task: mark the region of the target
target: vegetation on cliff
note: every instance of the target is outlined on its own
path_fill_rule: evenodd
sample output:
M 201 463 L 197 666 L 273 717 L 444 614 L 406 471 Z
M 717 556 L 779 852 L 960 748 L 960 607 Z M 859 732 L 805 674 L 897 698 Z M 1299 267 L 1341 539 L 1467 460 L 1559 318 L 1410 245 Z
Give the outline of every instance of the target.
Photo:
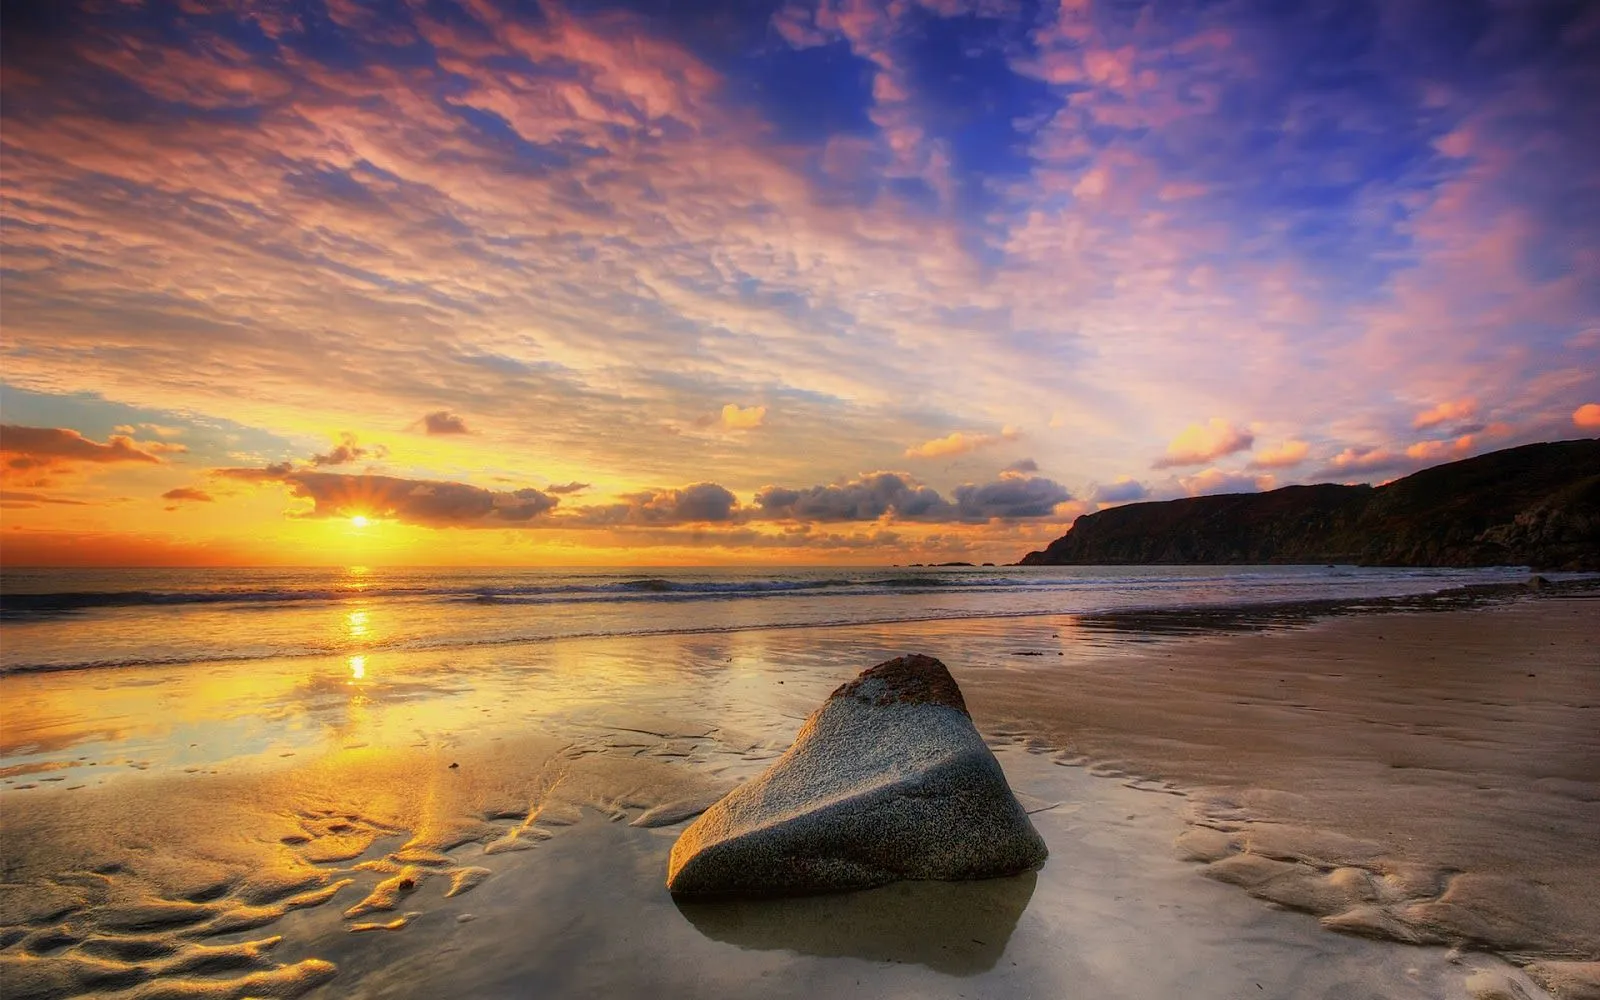
M 1333 485 L 1291 486 L 1263 493 L 1208 496 L 1122 506 L 1079 517 L 1066 535 L 1021 560 L 1025 565 L 1214 564 L 1327 563 L 1405 566 L 1528 565 L 1536 569 L 1600 569 L 1600 438 L 1525 445 L 1431 468 L 1378 487 Z

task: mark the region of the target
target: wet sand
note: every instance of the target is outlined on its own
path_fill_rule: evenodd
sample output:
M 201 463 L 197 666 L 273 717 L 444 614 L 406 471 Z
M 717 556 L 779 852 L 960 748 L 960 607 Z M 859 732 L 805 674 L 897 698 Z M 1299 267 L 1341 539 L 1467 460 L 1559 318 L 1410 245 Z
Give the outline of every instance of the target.
M 1208 874 L 1326 917 L 1330 927 L 1407 941 L 1467 941 L 1526 959 L 1600 956 L 1600 667 L 1600 600 L 1524 601 L 1465 613 L 1372 615 L 1336 618 L 1303 629 L 1205 638 L 1118 650 L 1098 659 L 1093 669 L 1044 672 L 974 687 L 968 698 L 999 732 L 1014 728 L 1098 760 L 1097 769 L 1159 775 L 1192 789 L 1191 821 L 1203 828 L 1187 834 L 1183 845 L 1195 859 L 1214 863 Z M 1353 874 L 1349 893 L 1309 877 L 1307 867 L 1325 872 L 1352 865 L 1410 888 L 1391 897 Z
M 1492 997 L 1595 996 L 1600 949 L 1600 603 L 1553 598 L 1469 611 L 1359 615 L 1239 634 L 1057 617 L 582 641 L 469 655 L 240 665 L 2 679 L 0 982 L 6 997 L 88 994 L 120 997 L 309 996 L 719 995 Z M 804 716 L 840 681 L 890 654 L 924 651 L 946 660 L 1051 849 L 1051 861 L 1031 877 L 961 885 L 898 885 L 867 893 L 758 904 L 675 906 L 662 887 L 667 850 L 693 812 L 781 752 Z

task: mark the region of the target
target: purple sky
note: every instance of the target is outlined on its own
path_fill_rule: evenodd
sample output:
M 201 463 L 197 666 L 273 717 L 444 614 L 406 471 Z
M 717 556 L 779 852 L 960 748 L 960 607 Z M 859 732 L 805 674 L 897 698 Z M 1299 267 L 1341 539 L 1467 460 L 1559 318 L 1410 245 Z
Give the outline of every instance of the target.
M 799 4 L 398 2 L 132 3 L 7 3 L 3 34 L 3 408 L 7 561 L 51 560 L 96 538 L 124 561 L 255 561 L 305 557 L 357 513 L 395 532 L 382 558 L 553 562 L 1015 559 L 1099 504 L 1318 481 L 1382 481 L 1424 466 L 1519 443 L 1600 434 L 1600 6 L 1587 3 L 1012 3 L 1001 0 Z M 360 558 L 359 538 L 328 558 Z

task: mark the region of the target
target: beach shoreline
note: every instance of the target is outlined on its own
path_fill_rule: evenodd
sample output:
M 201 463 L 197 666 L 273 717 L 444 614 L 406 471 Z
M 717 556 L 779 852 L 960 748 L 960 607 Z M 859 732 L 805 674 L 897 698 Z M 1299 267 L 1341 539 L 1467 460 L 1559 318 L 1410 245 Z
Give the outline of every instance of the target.
M 1600 868 L 1576 830 L 1592 829 L 1600 802 L 1592 598 L 1494 601 L 1476 608 L 1255 622 L 1163 632 L 1147 623 L 1053 617 L 581 641 L 496 679 L 483 665 L 398 669 L 381 680 L 389 694 L 307 676 L 305 662 L 286 665 L 287 695 L 269 678 L 240 713 L 316 731 L 287 751 L 271 740 L 246 758 L 204 756 L 209 737 L 222 736 L 197 722 L 185 748 L 170 729 L 142 741 L 128 729 L 97 742 L 83 736 L 107 719 L 86 718 L 34 756 L 70 763 L 73 752 L 118 745 L 167 748 L 102 784 L 43 783 L 44 770 L 7 776 L 3 949 L 7 994 L 132 996 L 184 982 L 220 996 L 275 975 L 281 991 L 405 996 L 419 981 L 371 979 L 376 954 L 421 960 L 471 928 L 472 954 L 489 963 L 527 906 L 566 911 L 602 884 L 620 900 L 637 878 L 660 890 L 657 868 L 682 821 L 786 747 L 799 720 L 831 687 L 884 656 L 919 644 L 949 664 L 1015 785 L 1040 811 L 1053 856 L 1019 910 L 1004 892 L 977 908 L 1016 926 L 993 966 L 964 976 L 919 959 L 905 939 L 867 954 L 846 953 L 840 942 L 785 943 L 774 927 L 816 924 L 817 914 L 770 922 L 765 938 L 731 941 L 715 917 L 646 908 L 695 932 L 680 940 L 685 965 L 722 962 L 718 989 L 739 993 L 740 972 L 779 961 L 794 983 L 828 981 L 846 967 L 891 991 L 943 994 L 947 985 L 1028 969 L 1012 986 L 1039 988 L 1072 964 L 1051 966 L 1038 949 L 1120 870 L 1144 871 L 1160 857 L 1160 883 L 1183 895 L 1206 893 L 1231 919 L 1271 918 L 1251 933 L 1300 947 L 1326 938 L 1318 965 L 1277 965 L 1281 995 L 1321 995 L 1318 977 L 1374 963 L 1394 980 L 1386 996 L 1421 987 L 1400 966 L 1428 969 L 1426 989 L 1416 995 L 1488 995 L 1468 988 L 1475 974 L 1537 988 L 1509 965 L 1472 950 L 1496 950 L 1544 977 L 1560 997 L 1584 996 L 1600 920 L 1583 886 Z M 616 936 L 665 932 L 602 908 L 551 933 L 551 953 L 609 954 L 618 963 Z M 211 707 L 194 678 L 89 700 L 83 713 L 110 716 L 164 688 L 168 709 Z M 1428 945 L 1406 948 L 1328 933 L 1308 918 L 1275 914 L 1222 881 L 1268 902 L 1320 915 L 1325 927 Z M 534 903 L 511 888 L 523 880 L 561 882 L 568 896 Z M 1133 840 L 1144 846 L 1102 856 L 1083 873 L 1080 845 Z M 1162 803 L 1139 822 L 1115 819 L 1124 793 Z M 855 915 L 856 937 L 883 942 L 886 926 L 877 908 Z M 1492 668 L 1543 637 L 1538 669 Z M 1496 682 L 1538 682 L 1536 697 L 1485 697 Z M 1416 648 L 1446 650 L 1454 669 L 1429 672 Z M 12 695 L 31 684 L 74 686 L 69 675 L 6 680 Z M 618 883 L 605 852 L 615 848 L 634 874 Z M 495 920 L 477 902 L 504 893 L 506 910 Z M 1204 737 L 1224 722 L 1254 741 Z M 1190 941 L 1189 923 L 1145 930 Z M 1421 727 L 1393 736 L 1395 718 L 1408 712 Z M 1189 956 L 1199 970 L 1216 957 L 1197 942 Z M 1385 662 L 1413 669 L 1409 685 L 1390 677 Z M 1059 880 L 1068 872 L 1085 881 L 1068 898 Z M 1180 978 L 1143 980 L 1156 996 Z M 573 996 L 595 984 L 571 973 Z M 212 668 L 217 685 L 238 668 Z
M 1329 929 L 1411 943 L 1440 942 L 1492 950 L 1530 967 L 1568 996 L 1594 995 L 1600 932 L 1594 890 L 1600 887 L 1600 861 L 1590 832 L 1600 824 L 1600 637 L 1591 596 L 1487 606 L 1466 613 L 1360 616 L 1321 620 L 1297 632 L 1294 655 L 1275 654 L 1254 638 L 1217 636 L 1174 651 L 1126 652 L 1093 692 L 1078 687 L 1067 701 L 1036 685 L 979 688 L 973 704 L 1049 744 L 1068 743 L 1107 776 L 1149 774 L 1189 791 L 1188 830 L 1179 840 L 1179 855 L 1205 866 L 1205 874 L 1279 905 L 1316 914 Z M 1177 689 L 1192 694 L 1201 677 L 1223 677 L 1223 663 L 1233 683 L 1190 707 L 1148 696 L 1141 686 L 1175 671 Z M 1334 695 L 1328 686 L 1358 689 L 1361 697 Z
M 157 668 L 286 657 L 315 659 L 344 652 L 449 652 L 476 646 L 635 636 L 712 634 L 757 629 L 818 628 L 1070 615 L 1113 623 L 1195 616 L 1195 621 L 1222 626 L 1234 620 L 1284 624 L 1356 610 L 1438 609 L 1492 603 L 1539 590 L 1580 590 L 1600 585 L 1600 577 L 1574 573 L 1532 578 L 1516 567 L 1429 570 L 1331 566 L 894 568 L 845 572 L 805 568 L 726 573 L 701 570 L 653 571 L 458 571 L 441 581 L 406 570 L 372 571 L 359 567 L 286 571 L 125 571 L 113 577 L 70 570 L 8 571 L 0 597 L 0 675 L 141 666 Z M 368 617 L 378 609 L 404 610 L 409 627 L 368 625 Z M 236 634 L 241 614 L 252 620 L 246 636 Z M 327 629 L 330 613 L 336 623 L 346 613 L 348 628 Z M 145 622 L 157 625 L 153 636 L 139 629 Z

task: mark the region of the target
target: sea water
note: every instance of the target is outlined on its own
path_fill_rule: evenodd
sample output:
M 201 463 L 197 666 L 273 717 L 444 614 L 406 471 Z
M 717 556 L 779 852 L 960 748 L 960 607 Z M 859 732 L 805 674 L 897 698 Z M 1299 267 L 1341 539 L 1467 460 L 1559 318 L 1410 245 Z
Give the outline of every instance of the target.
M 724 632 L 755 629 L 1219 606 L 1424 594 L 1474 584 L 1513 582 L 1527 577 L 1524 568 L 1449 569 L 1365 568 L 1345 566 L 938 567 L 739 569 L 466 569 L 458 568 L 150 569 L 8 569 L 0 578 L 0 673 L 147 666 L 501 646 L 578 637 Z

